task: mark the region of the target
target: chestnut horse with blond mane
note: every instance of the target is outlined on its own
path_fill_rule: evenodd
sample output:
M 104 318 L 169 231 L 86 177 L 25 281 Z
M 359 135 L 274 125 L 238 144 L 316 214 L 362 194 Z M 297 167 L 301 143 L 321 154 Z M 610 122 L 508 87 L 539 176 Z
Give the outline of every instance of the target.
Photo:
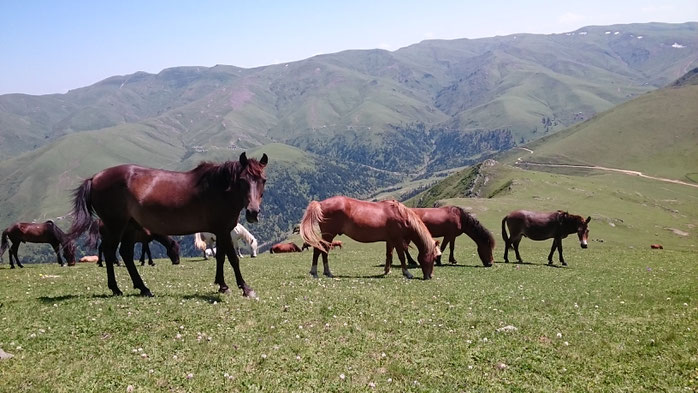
M 396 201 L 368 202 L 342 196 L 336 196 L 320 201 L 311 201 L 307 208 L 300 225 L 300 234 L 304 241 L 314 247 L 313 259 L 310 274 L 317 278 L 317 264 L 319 256 L 323 257 L 324 276 L 333 277 L 328 264 L 328 252 L 335 236 L 344 234 L 357 241 L 365 243 L 385 241 L 388 248 L 395 248 L 402 265 L 403 276 L 412 278 L 405 262 L 405 252 L 410 242 L 414 243 L 419 251 L 418 260 L 425 279 L 432 278 L 434 261 L 441 252 L 426 227 L 416 214 L 402 204 Z M 386 264 L 385 274 L 390 273 L 390 264 Z
M 64 258 L 70 267 L 75 264 L 75 247 L 74 242 L 69 240 L 66 235 L 51 219 L 43 223 L 25 223 L 19 222 L 15 223 L 3 231 L 0 242 L 0 258 L 9 246 L 10 264 L 11 268 L 14 268 L 14 261 L 20 269 L 23 267 L 18 258 L 18 251 L 20 244 L 25 242 L 36 243 L 47 243 L 51 245 L 56 255 L 58 264 L 65 266 L 60 254 L 62 248 Z M 10 246 L 9 241 L 13 244 Z
M 441 253 L 445 250 L 448 244 L 450 247 L 449 261 L 452 265 L 457 263 L 454 252 L 455 246 L 455 239 L 463 233 L 467 234 L 476 244 L 479 257 L 483 265 L 487 267 L 491 266 L 494 260 L 493 254 L 493 250 L 495 246 L 495 240 L 490 231 L 485 228 L 479 221 L 461 207 L 455 206 L 446 206 L 435 208 L 412 208 L 411 210 L 417 214 L 426 226 L 434 238 L 444 237 L 441 246 Z M 415 263 L 407 251 L 406 256 L 411 263 Z M 436 260 L 436 265 L 441 265 L 441 255 Z M 391 253 L 392 249 L 386 252 Z
M 579 239 L 581 248 L 586 249 L 589 231 L 588 227 L 591 217 L 584 218 L 578 215 L 573 215 L 561 210 L 554 212 L 535 212 L 523 210 L 518 210 L 510 213 L 502 219 L 502 235 L 505 245 L 504 261 L 508 264 L 508 253 L 510 246 L 514 249 L 518 262 L 523 262 L 519 253 L 519 244 L 523 236 L 538 241 L 554 238 L 551 250 L 548 257 L 548 264 L 552 265 L 552 259 L 556 248 L 559 253 L 559 261 L 566 267 L 562 252 L 562 239 L 575 232 Z M 509 230 L 510 236 L 507 235 L 506 226 Z
M 106 231 L 102 241 L 107 267 L 108 286 L 116 296 L 122 294 L 116 283 L 113 266 L 116 259 L 116 251 L 120 241 L 123 258 L 134 286 L 144 296 L 153 296 L 143 282 L 133 261 L 134 230 L 128 228 L 140 227 L 161 235 L 184 235 L 199 232 L 212 232 L 219 238 L 215 282 L 222 293 L 230 291 L 224 280 L 223 269 L 226 255 L 234 270 L 238 287 L 243 290 L 243 296 L 256 297 L 255 293 L 245 282 L 240 271 L 239 260 L 233 248 L 230 233 L 236 225 L 241 211 L 246 208 L 246 218 L 248 222 L 257 222 L 266 179 L 265 168 L 269 159 L 265 153 L 260 160 L 248 159 L 243 151 L 238 161 L 229 161 L 219 164 L 205 162 L 188 172 L 178 172 L 147 168 L 135 165 L 122 165 L 106 169 L 85 180 L 75 191 L 73 213 L 74 221 L 67 237 L 74 239 L 91 227 L 93 213 L 103 220 Z

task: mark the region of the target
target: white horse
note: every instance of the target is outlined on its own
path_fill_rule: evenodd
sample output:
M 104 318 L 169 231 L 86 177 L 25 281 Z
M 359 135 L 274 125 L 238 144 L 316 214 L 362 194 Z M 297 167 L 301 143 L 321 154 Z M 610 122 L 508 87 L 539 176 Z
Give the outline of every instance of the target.
M 242 257 L 240 243 L 240 239 L 243 239 L 249 246 L 250 251 L 253 258 L 257 256 L 258 248 L 258 244 L 256 238 L 242 225 L 238 223 L 235 228 L 231 231 L 232 243 L 238 257 Z M 215 256 L 216 250 L 215 244 L 216 239 L 214 234 L 204 232 L 195 234 L 195 247 L 203 251 L 205 260 L 209 256 Z

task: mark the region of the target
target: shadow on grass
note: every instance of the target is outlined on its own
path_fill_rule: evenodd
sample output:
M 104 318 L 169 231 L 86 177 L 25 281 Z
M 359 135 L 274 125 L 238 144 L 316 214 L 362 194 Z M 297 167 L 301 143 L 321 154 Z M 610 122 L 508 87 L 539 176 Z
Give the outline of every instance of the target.
M 183 299 L 188 300 L 192 300 L 192 299 L 205 301 L 210 303 L 217 302 L 222 302 L 223 298 L 223 294 L 217 293 L 215 294 L 197 294 L 185 295 L 181 296 L 182 298 Z

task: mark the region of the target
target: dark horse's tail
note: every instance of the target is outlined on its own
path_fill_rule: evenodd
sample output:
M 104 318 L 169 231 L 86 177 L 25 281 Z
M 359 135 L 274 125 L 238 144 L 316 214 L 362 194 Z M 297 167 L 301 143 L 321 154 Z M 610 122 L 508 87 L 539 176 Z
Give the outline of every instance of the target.
M 508 217 L 509 216 L 505 216 L 502 220 L 501 225 L 502 233 L 502 237 L 505 243 L 505 247 L 513 248 L 512 244 L 510 243 L 509 242 L 509 237 L 506 231 L 506 224 Z
M 495 240 L 491 232 L 484 227 L 478 220 L 469 213 L 460 207 L 456 207 L 459 211 L 462 231 L 468 235 L 477 244 L 478 250 L 478 254 L 484 266 L 491 266 L 494 260 L 493 253 L 495 245 Z
M 97 244 L 100 237 L 99 227 L 100 225 L 100 220 L 94 218 L 88 230 L 87 246 L 93 249 L 97 248 Z
M 9 246 L 8 235 L 8 231 L 7 229 L 2 232 L 2 236 L 0 244 L 0 259 L 2 256 Z
M 71 214 L 73 218 L 72 226 L 66 236 L 69 241 L 75 241 L 80 235 L 88 230 L 92 227 L 94 210 L 91 203 L 91 196 L 92 178 L 85 180 L 74 192 L 74 206 Z

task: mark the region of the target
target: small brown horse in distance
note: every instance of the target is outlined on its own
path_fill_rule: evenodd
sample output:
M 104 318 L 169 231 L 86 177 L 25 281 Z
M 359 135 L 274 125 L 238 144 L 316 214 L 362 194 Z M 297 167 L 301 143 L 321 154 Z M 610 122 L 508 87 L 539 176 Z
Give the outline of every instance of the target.
M 577 233 L 582 248 L 587 249 L 588 227 L 591 217 L 585 219 L 581 216 L 573 215 L 563 211 L 549 212 L 537 212 L 518 210 L 510 213 L 502 219 L 502 235 L 505 245 L 504 261 L 508 263 L 508 249 L 513 246 L 518 262 L 522 262 L 519 252 L 519 244 L 523 236 L 537 241 L 555 238 L 548 259 L 548 264 L 552 264 L 553 253 L 557 249 L 559 253 L 559 260 L 562 265 L 567 265 L 563 258 L 562 239 L 573 233 Z M 506 232 L 506 226 L 509 230 L 510 238 Z
M 106 232 L 102 239 L 109 287 L 116 296 L 122 294 L 116 283 L 113 265 L 116 260 L 117 246 L 121 243 L 121 254 L 135 288 L 140 290 L 142 296 L 152 296 L 136 269 L 133 259 L 135 232 L 131 229 L 134 225 L 162 235 L 184 235 L 199 232 L 212 232 L 219 238 L 215 281 L 222 293 L 230 291 L 224 280 L 223 269 L 226 255 L 234 270 L 237 284 L 245 296 L 256 297 L 255 293 L 245 282 L 240 271 L 239 260 L 232 246 L 231 232 L 236 225 L 241 211 L 245 208 L 247 222 L 257 222 L 266 179 L 265 169 L 269 158 L 264 154 L 260 160 L 248 159 L 243 151 L 238 161 L 229 161 L 219 164 L 205 162 L 188 172 L 178 172 L 147 168 L 135 165 L 122 165 L 106 169 L 85 180 L 74 192 L 73 223 L 68 235 L 70 239 L 75 239 L 90 228 L 95 213 L 104 223 Z
M 62 248 L 64 258 L 70 267 L 75 264 L 75 247 L 74 242 L 67 238 L 66 234 L 51 220 L 41 223 L 25 223 L 19 222 L 12 225 L 3 231 L 0 243 L 0 258 L 9 246 L 9 241 L 12 242 L 9 253 L 10 257 L 10 267 L 14 268 L 13 258 L 19 268 L 23 267 L 18 258 L 18 249 L 21 243 L 27 242 L 34 243 L 47 243 L 52 246 L 57 258 L 57 261 L 61 266 L 65 266 L 60 254 Z
M 411 241 L 419 250 L 418 260 L 425 279 L 432 278 L 434 261 L 440 253 L 439 248 L 426 227 L 415 213 L 397 201 L 367 202 L 343 196 L 336 196 L 320 201 L 312 201 L 308 206 L 300 225 L 300 233 L 305 242 L 314 247 L 313 261 L 310 273 L 313 277 L 317 277 L 317 268 L 318 256 L 323 255 L 324 276 L 332 277 L 328 262 L 328 251 L 335 236 L 343 234 L 359 242 L 366 243 L 384 241 L 390 249 L 395 248 L 401 263 L 404 277 L 413 278 L 407 269 L 404 253 Z M 385 274 L 390 273 L 390 264 L 386 264 Z
M 150 266 L 154 266 L 154 264 L 149 246 L 149 242 L 157 241 L 165 247 L 168 256 L 174 265 L 180 264 L 180 249 L 179 245 L 172 237 L 154 234 L 140 227 L 133 227 L 135 243 L 142 243 L 140 260 L 142 267 L 145 263 L 145 256 L 148 256 Z M 98 219 L 89 229 L 89 245 L 94 248 L 97 236 L 101 237 L 106 230 L 102 221 Z M 98 247 L 98 258 L 96 262 L 99 267 L 103 267 L 102 261 L 103 253 L 103 249 L 101 242 Z
M 289 242 L 285 243 L 278 243 L 274 245 L 270 248 L 270 252 L 271 254 L 278 253 L 301 252 L 302 251 L 300 247 L 294 243 L 292 242 Z
M 337 240 L 333 240 L 335 241 L 332 241 L 329 247 L 330 250 L 332 250 L 336 248 L 342 249 L 343 245 L 342 241 Z M 306 242 L 304 242 L 301 249 L 303 251 L 306 249 L 312 247 Z M 417 263 L 415 262 L 414 262 L 415 264 Z
M 444 237 L 441 246 L 441 253 L 445 250 L 447 245 L 450 245 L 449 263 L 457 264 L 454 253 L 455 243 L 455 238 L 464 233 L 468 235 L 477 245 L 478 254 L 483 265 L 487 267 L 491 266 L 494 260 L 493 253 L 495 245 L 495 240 L 490 231 L 485 228 L 479 221 L 461 207 L 453 206 L 446 206 L 435 208 L 411 208 L 417 214 L 426 226 L 434 238 Z M 441 255 L 436 260 L 436 265 L 441 265 Z M 409 253 L 406 253 L 409 261 L 414 263 Z M 391 253 L 392 249 L 386 252 Z

